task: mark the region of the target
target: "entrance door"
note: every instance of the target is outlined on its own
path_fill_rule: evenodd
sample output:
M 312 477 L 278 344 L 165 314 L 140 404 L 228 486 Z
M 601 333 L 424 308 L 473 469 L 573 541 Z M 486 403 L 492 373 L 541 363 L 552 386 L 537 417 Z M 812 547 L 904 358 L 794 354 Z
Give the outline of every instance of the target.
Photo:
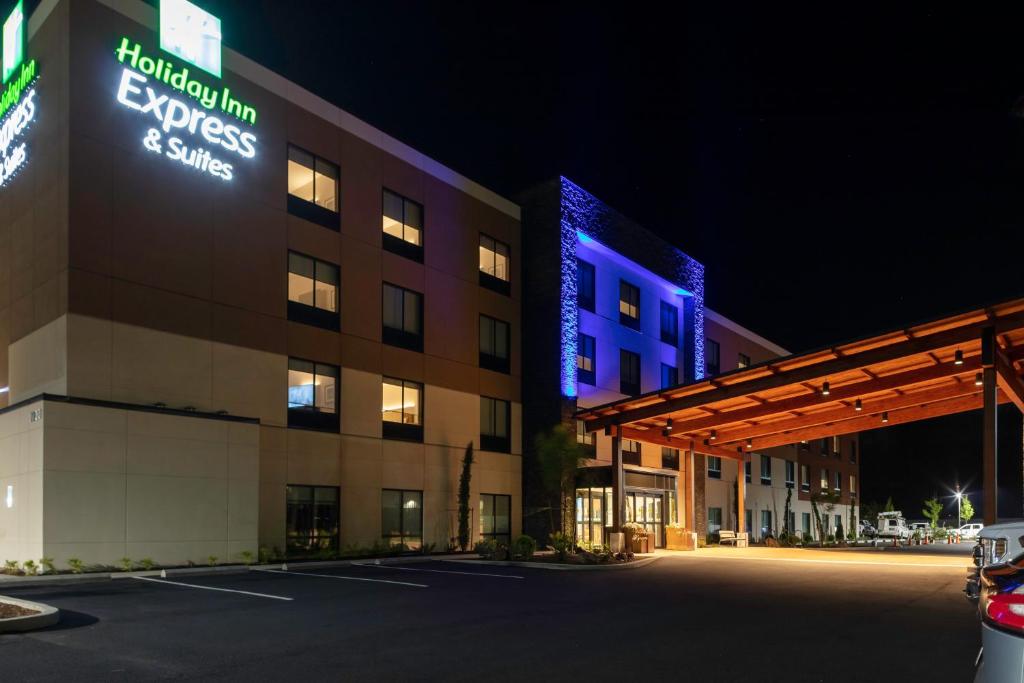
M 664 495 L 659 493 L 636 491 L 627 493 L 626 510 L 626 522 L 635 522 L 642 525 L 655 542 L 655 547 L 664 547 Z

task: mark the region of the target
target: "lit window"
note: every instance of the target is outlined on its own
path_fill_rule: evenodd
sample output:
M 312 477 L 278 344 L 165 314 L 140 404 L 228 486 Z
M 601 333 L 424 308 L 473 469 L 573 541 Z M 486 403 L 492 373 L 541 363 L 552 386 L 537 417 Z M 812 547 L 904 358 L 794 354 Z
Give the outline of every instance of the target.
M 589 446 L 594 445 L 595 441 L 595 433 L 585 431 L 585 425 L 584 421 L 578 420 L 576 422 L 576 429 L 577 443 Z
M 577 361 L 577 371 L 578 381 L 583 383 L 592 385 L 595 384 L 596 352 L 596 342 L 595 338 L 581 333 L 578 336 Z
M 414 350 L 422 350 L 423 341 L 422 334 L 422 323 L 423 301 L 420 293 L 387 283 L 382 284 L 382 320 L 383 328 L 382 335 L 384 343 Z
M 414 382 L 390 378 L 384 378 L 382 382 L 382 421 L 410 425 L 421 425 L 421 403 L 422 385 Z
M 408 491 L 384 489 L 381 496 L 382 512 L 382 537 L 387 544 L 409 550 L 415 550 L 422 547 L 423 521 L 423 491 Z
M 480 494 L 479 504 L 480 508 L 480 538 L 490 538 L 507 545 L 510 541 L 511 496 L 494 494 Z
M 412 245 L 422 246 L 423 214 L 423 206 L 402 196 L 387 190 L 383 190 L 382 228 L 385 234 Z M 387 240 L 384 247 L 388 245 Z
M 337 266 L 295 253 L 290 251 L 288 261 L 289 265 L 288 296 L 289 301 L 331 312 L 337 312 L 339 275 Z
M 480 396 L 480 415 L 481 449 L 491 451 L 508 452 L 510 448 L 510 403 L 504 400 Z
M 338 181 L 340 174 L 336 165 L 294 146 L 288 145 L 288 191 L 290 195 L 335 213 L 338 211 Z
M 856 494 L 856 479 L 855 475 L 850 474 L 849 477 L 849 490 L 850 494 Z
M 337 366 L 294 358 L 288 360 L 288 414 L 289 426 L 329 430 L 336 430 L 338 426 L 338 418 L 337 414 L 339 369 Z
M 501 281 L 508 282 L 510 278 L 510 249 L 508 245 L 482 233 L 479 239 L 479 269 L 481 273 Z
M 822 491 L 827 491 L 829 484 L 829 478 L 827 469 L 821 469 L 820 487 Z
M 639 329 L 640 310 L 640 290 L 635 286 L 620 279 L 620 288 L 619 311 L 620 324 L 626 325 L 635 329 Z

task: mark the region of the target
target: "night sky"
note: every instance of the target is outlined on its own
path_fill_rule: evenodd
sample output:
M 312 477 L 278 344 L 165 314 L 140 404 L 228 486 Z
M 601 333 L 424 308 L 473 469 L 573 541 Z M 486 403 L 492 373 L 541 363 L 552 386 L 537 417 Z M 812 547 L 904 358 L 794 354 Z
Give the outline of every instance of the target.
M 224 21 L 225 43 L 432 157 L 510 198 L 541 180 L 563 174 L 706 264 L 708 306 L 796 352 L 1024 293 L 1020 270 L 1024 147 L 1024 83 L 1024 18 L 974 4 L 948 7 L 909 3 L 850 6 L 848 12 L 828 3 L 787 13 L 774 4 L 680 3 L 671 11 L 637 2 L 602 8 L 598 3 L 348 2 L 198 0 Z M 922 499 L 959 479 L 980 486 L 980 415 L 967 415 L 863 435 L 862 498 L 884 500 L 891 492 L 898 504 L 918 517 Z M 1003 414 L 1004 515 L 1021 516 L 1021 419 L 1010 409 Z

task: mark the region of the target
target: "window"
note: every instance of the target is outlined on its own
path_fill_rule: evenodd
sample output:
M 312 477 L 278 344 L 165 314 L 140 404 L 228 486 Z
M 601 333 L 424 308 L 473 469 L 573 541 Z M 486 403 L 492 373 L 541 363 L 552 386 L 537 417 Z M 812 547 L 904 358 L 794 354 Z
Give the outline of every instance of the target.
M 339 330 L 338 299 L 339 272 L 336 265 L 321 261 L 293 252 L 288 253 L 288 319 L 294 321 L 334 330 Z
M 577 377 L 579 382 L 592 385 L 596 384 L 596 341 L 594 337 L 580 333 L 578 337 L 577 362 Z
M 508 323 L 482 314 L 479 319 L 479 333 L 480 337 L 479 360 L 480 367 L 504 373 L 508 373 L 510 369 L 510 358 L 509 354 L 510 340 L 510 328 Z
M 640 289 L 626 281 L 620 280 L 620 287 L 619 314 L 620 323 L 634 329 L 639 329 L 640 325 Z
M 751 363 L 750 357 L 748 355 L 741 353 L 738 354 L 737 368 L 742 369 L 750 367 Z
M 422 491 L 409 491 L 384 489 L 381 496 L 382 506 L 382 537 L 385 542 L 392 546 L 400 545 L 409 550 L 419 549 L 422 545 Z
M 481 449 L 491 451 L 510 452 L 510 403 L 504 400 L 480 396 L 480 419 Z
M 714 376 L 720 374 L 720 346 L 718 342 L 705 338 L 705 367 L 707 376 Z
M 856 492 L 856 476 L 851 474 L 849 477 L 849 493 L 853 496 Z
M 577 443 L 586 446 L 593 447 L 595 443 L 595 433 L 585 431 L 585 423 L 581 420 L 576 420 L 576 427 Z
M 826 457 L 829 452 L 829 440 L 826 438 L 822 438 L 820 442 L 821 446 L 821 453 L 822 457 Z
M 744 462 L 744 466 L 745 482 L 747 483 L 751 483 L 751 462 L 749 459 Z
M 801 491 L 806 492 L 810 492 L 809 466 L 801 463 L 800 468 L 800 473 Z
M 382 284 L 382 338 L 384 343 L 422 352 L 423 346 L 422 322 L 423 312 L 423 298 L 420 293 L 387 283 Z
M 624 464 L 641 465 L 641 445 L 639 441 L 628 439 L 622 439 L 622 460 Z
M 624 349 L 620 349 L 620 393 L 628 395 L 636 395 L 640 394 L 640 355 Z
M 836 493 L 840 493 L 841 491 L 842 477 L 842 473 L 836 470 L 835 474 L 834 489 Z
M 835 457 L 839 458 L 841 454 L 841 445 L 839 436 L 832 436 L 832 451 Z
M 772 473 L 771 456 L 761 455 L 760 458 L 760 479 L 762 485 L 771 485 Z
M 710 507 L 708 510 L 708 533 L 713 534 L 719 532 L 722 527 L 722 509 L 719 507 Z
M 286 485 L 286 552 L 288 557 L 298 557 L 315 555 L 325 551 L 337 550 L 339 542 L 339 488 L 333 487 Z
M 717 456 L 707 456 L 707 474 L 708 478 L 717 479 L 721 479 L 721 458 Z
M 857 460 L 857 442 L 853 440 L 850 444 L 850 455 L 849 460 L 850 464 L 856 464 Z
M 660 301 L 660 337 L 662 342 L 675 346 L 678 346 L 678 309 L 674 306 L 663 301 Z
M 834 517 L 834 528 L 836 531 L 837 536 L 842 534 L 842 515 L 836 514 Z
M 334 230 L 339 230 L 338 221 L 339 173 L 338 166 L 290 144 L 288 150 L 288 212 Z
M 679 470 L 679 449 L 666 447 L 661 447 L 661 467 L 665 469 Z
M 480 494 L 479 502 L 480 524 L 480 538 L 485 539 L 492 539 L 509 546 L 511 535 L 511 495 Z
M 662 363 L 661 366 L 661 388 L 664 389 L 678 385 L 678 368 Z
M 382 431 L 384 438 L 414 441 L 422 441 L 423 437 L 422 405 L 423 387 L 420 383 L 385 377 L 382 381 Z
M 801 530 L 804 536 L 809 536 L 811 533 L 811 517 L 809 512 L 802 512 L 801 515 Z
M 593 312 L 595 309 L 595 269 L 593 265 L 585 261 L 577 259 L 577 303 L 580 308 Z
M 479 283 L 483 286 L 506 295 L 510 294 L 510 247 L 506 244 L 484 234 L 481 234 L 479 240 Z
M 762 538 L 773 534 L 772 517 L 772 512 L 769 510 L 761 510 L 761 519 L 760 534 Z
M 423 261 L 422 235 L 423 229 L 423 206 L 394 192 L 384 189 L 382 203 L 382 228 L 383 232 L 382 245 L 384 249 L 419 262 Z
M 337 412 L 339 367 L 300 359 L 290 358 L 288 362 L 288 426 L 338 432 L 339 421 Z
M 794 488 L 795 484 L 795 462 L 786 459 L 785 464 L 785 484 L 787 488 Z
M 829 487 L 829 478 L 827 469 L 821 469 L 820 486 L 821 491 L 827 491 Z

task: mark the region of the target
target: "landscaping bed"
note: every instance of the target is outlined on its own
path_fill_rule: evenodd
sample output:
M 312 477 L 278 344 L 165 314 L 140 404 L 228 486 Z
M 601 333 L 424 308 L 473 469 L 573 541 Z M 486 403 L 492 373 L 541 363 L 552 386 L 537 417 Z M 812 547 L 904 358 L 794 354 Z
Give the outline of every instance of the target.
M 36 615 L 40 613 L 39 611 L 0 601 L 0 620 Z

